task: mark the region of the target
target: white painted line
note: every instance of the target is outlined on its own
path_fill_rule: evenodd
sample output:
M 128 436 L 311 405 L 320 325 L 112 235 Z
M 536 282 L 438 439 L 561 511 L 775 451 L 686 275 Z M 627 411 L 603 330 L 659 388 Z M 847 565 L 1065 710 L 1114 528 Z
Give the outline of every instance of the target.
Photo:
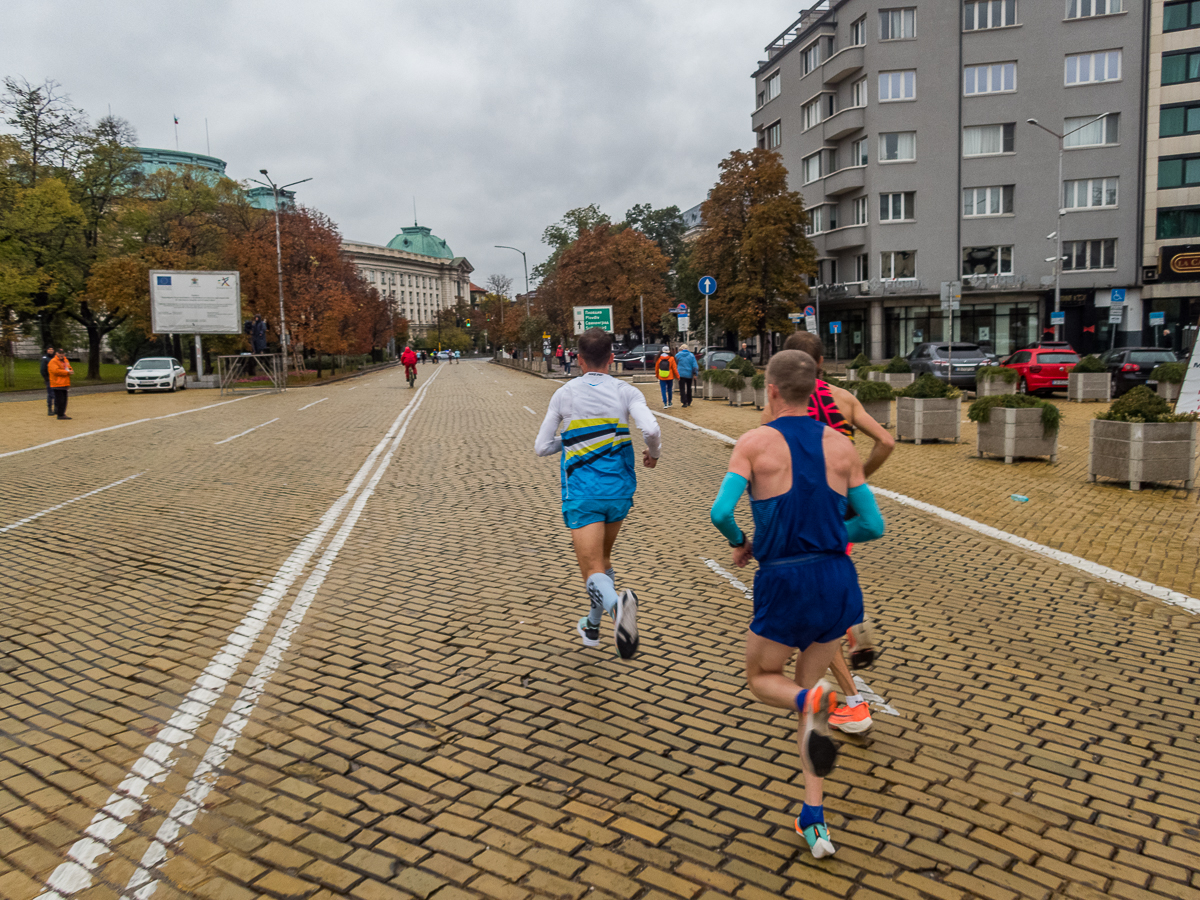
M 889 715 L 900 716 L 900 712 L 890 705 L 885 698 L 873 691 L 867 682 L 858 675 L 851 675 L 859 693 L 869 704 L 873 706 L 879 711 Z
M 356 389 L 357 385 L 349 387 L 348 391 L 354 391 L 352 390 Z
M 700 557 L 706 566 L 725 579 L 734 587 L 745 595 L 748 599 L 753 599 L 753 590 L 741 581 L 735 574 L 728 571 L 713 560 L 705 557 Z
M 873 492 L 899 503 L 944 519 L 996 540 L 1002 541 L 1077 569 L 1095 577 L 1141 593 L 1191 612 L 1200 614 L 1200 599 L 1138 578 L 1080 557 L 1051 548 L 949 511 L 886 489 L 871 486 Z M 737 442 L 731 437 L 652 410 L 655 415 L 674 421 L 731 445 Z
M 132 480 L 146 473 L 143 471 L 81 495 L 39 512 L 4 527 L 0 528 L 0 534 L 6 533 L 74 503 L 92 496 Z
M 527 406 L 523 406 L 523 408 L 531 414 L 536 416 L 537 414 L 536 412 Z
M 240 433 L 214 443 L 215 446 L 227 443 L 275 422 L 279 421 L 279 417 L 276 418 L 257 426 L 255 426 Z
M 298 411 L 303 411 L 324 401 L 328 399 L 328 397 L 326 397 L 308 404 L 300 408 Z
M 269 584 L 199 677 L 180 705 L 91 822 L 81 838 L 68 849 L 68 860 L 58 866 L 46 881 L 47 889 L 36 900 L 62 900 L 92 886 L 98 859 L 112 852 L 112 845 L 126 829 L 125 820 L 141 812 L 151 786 L 163 782 L 175 764 L 174 749 L 192 740 L 280 603 L 353 499 L 410 411 L 411 404 L 401 412 L 337 500 L 281 566 Z
M 164 821 L 131 877 L 122 896 L 145 900 L 152 896 L 158 885 L 158 867 L 167 859 L 169 846 L 176 841 L 181 831 L 189 827 L 201 810 L 207 797 L 271 678 L 280 665 L 293 637 L 392 459 L 416 413 L 433 378 L 431 377 L 405 410 L 407 417 L 403 426 L 392 440 L 386 454 L 370 480 L 358 496 L 350 512 L 302 587 L 271 642 L 227 715 L 180 798 Z
M 513 396 L 511 391 L 506 391 L 506 392 L 510 397 Z
M 260 395 L 254 394 L 196 408 L 159 416 L 140 419 L 120 424 L 61 438 L 22 449 L 0 453 L 0 459 L 44 448 L 72 440 L 119 429 L 151 421 L 166 419 L 209 409 L 248 399 Z

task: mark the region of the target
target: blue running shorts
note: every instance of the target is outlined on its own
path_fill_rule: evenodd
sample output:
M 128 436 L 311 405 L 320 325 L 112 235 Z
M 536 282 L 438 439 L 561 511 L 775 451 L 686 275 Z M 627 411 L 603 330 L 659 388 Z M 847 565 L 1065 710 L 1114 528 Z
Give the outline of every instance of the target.
M 760 566 L 754 581 L 754 617 L 749 629 L 756 635 L 786 646 L 803 650 L 813 643 L 826 643 L 841 638 L 848 628 L 863 621 L 863 599 L 854 564 L 844 552 L 816 553 L 770 561 Z
M 568 528 L 573 530 L 598 522 L 609 523 L 623 521 L 628 515 L 633 503 L 632 497 L 623 499 L 588 499 L 564 501 L 562 510 L 564 522 Z

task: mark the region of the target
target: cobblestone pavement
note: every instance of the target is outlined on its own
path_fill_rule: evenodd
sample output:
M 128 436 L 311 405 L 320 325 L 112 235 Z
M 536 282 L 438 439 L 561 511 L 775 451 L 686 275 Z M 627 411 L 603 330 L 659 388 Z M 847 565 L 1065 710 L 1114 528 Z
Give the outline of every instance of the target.
M 753 701 L 742 681 L 742 642 L 750 603 L 726 575 L 728 550 L 706 519 L 729 448 L 668 421 L 660 467 L 641 471 L 638 501 L 617 548 L 618 583 L 639 590 L 644 652 L 632 663 L 579 645 L 572 627 L 585 602 L 558 510 L 557 461 L 534 458 L 531 443 L 554 384 L 481 363 L 422 368 L 418 392 L 391 373 L 144 422 L 0 459 L 0 653 L 0 897 L 280 898 L 533 897 L 710 898 L 1200 898 L 1200 751 L 1194 667 L 1200 636 L 1192 618 L 910 509 L 883 503 L 889 534 L 854 552 L 872 612 L 889 639 L 886 654 L 866 678 L 897 714 L 876 707 L 872 732 L 847 741 L 827 788 L 827 814 L 839 852 L 814 862 L 790 826 L 802 795 L 790 719 Z M 140 396 L 108 409 L 79 402 L 78 421 L 98 428 L 147 416 Z M 8 450 L 31 446 L 19 430 L 34 404 L 8 404 L 0 413 Z
M 961 440 L 959 444 L 898 442 L 891 457 L 872 479 L 872 484 L 910 496 L 1020 536 L 1195 597 L 1200 597 L 1200 492 L 1146 484 L 1139 493 L 1114 482 L 1088 483 L 1087 476 L 1090 420 L 1108 404 L 1068 402 L 1058 397 L 1052 398 L 1062 413 L 1057 466 L 1032 459 L 1009 465 L 994 457 L 976 458 L 976 426 L 966 418 L 967 400 L 962 405 Z M 760 412 L 751 407 L 731 407 L 727 401 L 697 401 L 686 411 L 676 404 L 668 413 L 735 437 L 758 424 Z M 641 385 L 653 410 L 662 410 L 661 398 L 656 385 Z M 870 440 L 859 441 L 863 457 L 869 452 Z M 1012 494 L 1030 497 L 1025 503 L 1010 500 Z

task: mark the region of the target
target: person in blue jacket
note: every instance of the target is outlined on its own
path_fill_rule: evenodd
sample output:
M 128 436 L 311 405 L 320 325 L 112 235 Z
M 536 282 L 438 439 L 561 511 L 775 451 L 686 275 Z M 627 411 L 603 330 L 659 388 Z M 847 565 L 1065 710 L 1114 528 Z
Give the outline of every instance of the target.
M 692 401 L 694 380 L 699 371 L 699 364 L 694 354 L 688 349 L 688 345 L 684 342 L 676 352 L 675 358 L 679 379 L 681 406 L 685 408 L 691 405 Z

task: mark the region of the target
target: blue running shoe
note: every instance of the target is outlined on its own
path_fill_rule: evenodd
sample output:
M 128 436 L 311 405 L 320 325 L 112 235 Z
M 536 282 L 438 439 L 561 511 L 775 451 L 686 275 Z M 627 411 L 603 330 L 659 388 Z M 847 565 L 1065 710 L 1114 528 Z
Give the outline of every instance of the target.
M 805 828 L 801 828 L 799 816 L 795 821 L 795 829 L 797 833 L 804 837 L 814 858 L 818 859 L 833 855 L 837 851 L 831 840 L 827 827 L 824 823 L 817 823 Z

